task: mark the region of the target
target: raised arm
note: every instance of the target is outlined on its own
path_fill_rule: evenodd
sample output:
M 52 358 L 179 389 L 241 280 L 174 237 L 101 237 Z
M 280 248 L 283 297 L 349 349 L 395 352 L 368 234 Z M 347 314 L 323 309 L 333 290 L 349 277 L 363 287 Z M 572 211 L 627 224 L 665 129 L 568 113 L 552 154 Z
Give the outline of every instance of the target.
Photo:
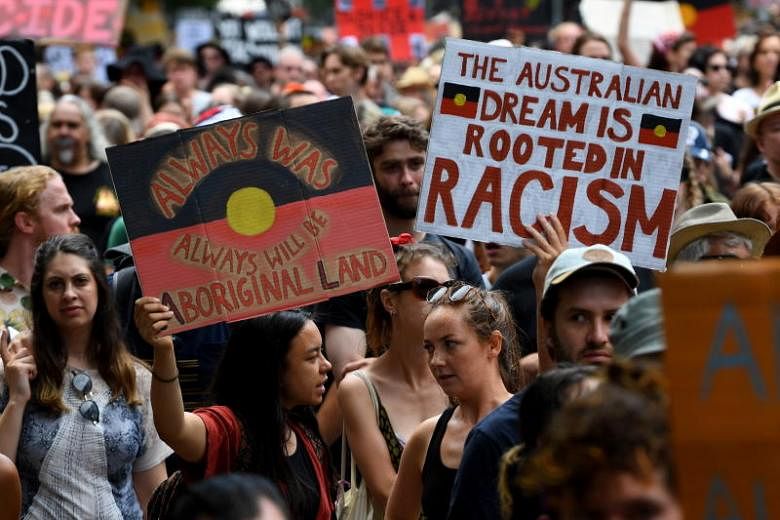
M 536 255 L 538 260 L 532 276 L 535 288 L 537 305 L 537 350 L 539 357 L 539 370 L 543 372 L 554 367 L 553 362 L 547 347 L 547 334 L 545 328 L 541 322 L 541 302 L 545 277 L 550 267 L 559 254 L 568 247 L 567 235 L 557 216 L 553 214 L 549 216 L 539 216 L 538 220 L 544 233 L 539 232 L 531 226 L 526 226 L 527 231 L 533 236 L 533 241 L 525 240 L 524 245 L 532 254 Z
M 0 328 L 0 354 L 2 358 L 5 384 L 7 385 L 9 398 L 5 408 L 0 416 L 0 452 L 15 463 L 17 451 L 23 423 L 24 411 L 31 397 L 30 380 L 36 378 L 36 366 L 31 347 L 31 339 L 28 335 L 18 338 L 9 345 L 9 332 L 4 328 Z
M 617 39 L 617 45 L 622 57 L 622 60 L 625 65 L 636 66 L 638 67 L 642 65 L 631 47 L 629 31 L 630 19 L 632 4 L 632 0 L 624 0 L 623 7 L 620 18 Z
M 204 423 L 197 415 L 185 412 L 179 382 L 172 337 L 161 335 L 167 327 L 169 321 L 174 314 L 155 297 L 142 297 L 135 302 L 134 318 L 139 332 L 145 341 L 153 347 L 154 354 L 152 368 L 151 401 L 154 414 L 154 422 L 161 439 L 173 449 L 184 460 L 190 462 L 199 462 L 204 456 L 206 448 L 206 431 Z

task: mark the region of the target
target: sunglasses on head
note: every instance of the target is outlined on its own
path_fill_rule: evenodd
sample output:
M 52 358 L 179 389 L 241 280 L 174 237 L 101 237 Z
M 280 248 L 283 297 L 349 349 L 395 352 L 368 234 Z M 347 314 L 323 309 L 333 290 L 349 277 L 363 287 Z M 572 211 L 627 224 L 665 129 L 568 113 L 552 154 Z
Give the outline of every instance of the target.
M 97 403 L 91 399 L 92 381 L 89 375 L 85 372 L 78 372 L 74 371 L 71 383 L 74 389 L 81 394 L 84 400 L 79 407 L 80 414 L 86 419 L 96 424 L 100 421 L 100 412 Z
M 406 282 L 400 282 L 388 285 L 387 289 L 394 292 L 400 292 L 406 290 L 411 290 L 417 299 L 425 300 L 429 293 L 434 289 L 447 287 L 453 283 L 452 280 L 441 282 L 432 278 L 424 277 L 416 277 L 411 280 Z
M 433 305 L 444 303 L 447 301 L 451 303 L 458 303 L 466 300 L 472 292 L 476 293 L 480 301 L 490 315 L 492 320 L 496 322 L 496 316 L 493 310 L 484 297 L 480 289 L 462 282 L 445 286 L 430 291 L 427 296 L 427 301 Z

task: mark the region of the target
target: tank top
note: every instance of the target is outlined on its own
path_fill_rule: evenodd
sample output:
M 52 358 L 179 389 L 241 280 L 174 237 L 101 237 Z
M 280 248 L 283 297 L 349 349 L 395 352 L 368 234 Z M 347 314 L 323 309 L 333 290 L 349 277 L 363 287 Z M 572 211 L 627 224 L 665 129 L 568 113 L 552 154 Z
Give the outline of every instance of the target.
M 444 411 L 437 422 L 428 447 L 422 471 L 422 508 L 424 516 L 428 520 L 446 519 L 448 513 L 451 493 L 457 470 L 445 467 L 441 459 L 441 444 L 448 423 L 454 413 L 455 407 L 451 407 Z

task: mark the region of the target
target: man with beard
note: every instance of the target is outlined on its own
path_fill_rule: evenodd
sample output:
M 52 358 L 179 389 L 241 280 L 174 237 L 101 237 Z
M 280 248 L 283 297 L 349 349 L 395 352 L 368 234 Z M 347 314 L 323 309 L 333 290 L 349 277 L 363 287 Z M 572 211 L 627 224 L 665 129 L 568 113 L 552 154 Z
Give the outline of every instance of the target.
M 90 107 L 79 96 L 65 95 L 58 100 L 50 116 L 42 125 L 43 140 L 42 145 L 44 162 L 59 172 L 74 201 L 74 210 L 81 220 L 81 231 L 86 234 L 93 240 L 100 251 L 104 249 L 109 226 L 112 220 L 119 215 L 119 205 L 113 190 L 113 185 L 105 158 L 106 141 Z
M 73 209 L 73 202 L 60 175 L 51 168 L 44 166 L 25 166 L 10 169 L 0 175 L 0 322 L 18 331 L 27 330 L 31 325 L 31 306 L 29 290 L 33 272 L 35 251 L 38 245 L 53 235 L 77 232 L 80 221 Z
M 559 230 L 560 224 L 556 219 L 552 224 L 545 219 L 542 223 L 547 236 L 535 233 L 536 246 L 528 246 L 539 258 L 539 264 L 549 265 L 541 289 L 539 307 L 541 318 L 538 343 L 540 351 L 545 349 L 554 363 L 566 362 L 599 365 L 609 364 L 614 353 L 609 338 L 610 324 L 613 316 L 635 293 L 639 281 L 632 265 L 626 256 L 603 245 L 566 249 L 558 254 L 566 235 Z M 501 518 L 497 482 L 500 459 L 507 450 L 524 441 L 520 436 L 519 410 L 523 395 L 523 390 L 495 410 L 473 428 L 468 437 L 453 488 L 448 519 Z M 553 228 L 559 229 L 558 241 L 553 240 Z M 551 248 L 550 241 L 558 245 Z

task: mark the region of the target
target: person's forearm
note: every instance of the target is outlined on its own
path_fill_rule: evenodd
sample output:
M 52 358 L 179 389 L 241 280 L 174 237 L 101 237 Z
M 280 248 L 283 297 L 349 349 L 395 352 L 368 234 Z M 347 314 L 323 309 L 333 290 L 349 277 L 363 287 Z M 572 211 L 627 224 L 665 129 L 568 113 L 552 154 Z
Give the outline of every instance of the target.
M 155 426 L 162 440 L 172 446 L 184 430 L 184 422 L 185 418 L 183 401 L 179 382 L 174 350 L 172 345 L 168 348 L 155 347 L 152 370 L 151 397 Z
M 16 462 L 16 457 L 19 441 L 21 434 L 23 420 L 26 403 L 21 403 L 15 400 L 11 397 L 4 411 L 0 417 L 0 453 L 8 457 L 11 461 Z

